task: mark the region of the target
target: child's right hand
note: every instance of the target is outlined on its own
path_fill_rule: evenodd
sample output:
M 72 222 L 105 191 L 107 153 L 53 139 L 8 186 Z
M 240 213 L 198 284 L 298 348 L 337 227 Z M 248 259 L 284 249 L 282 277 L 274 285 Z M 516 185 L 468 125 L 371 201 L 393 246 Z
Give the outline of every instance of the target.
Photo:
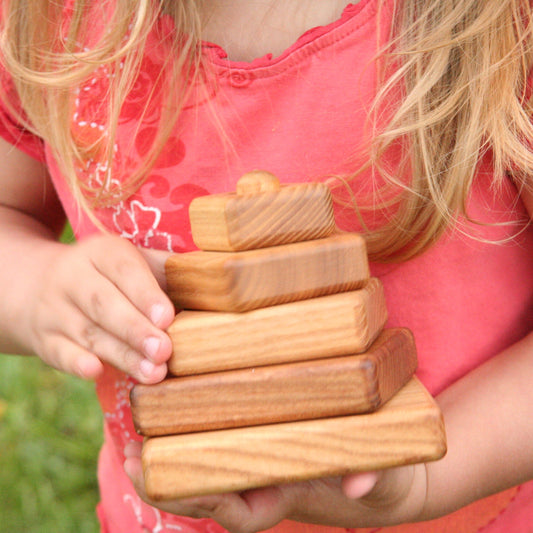
M 143 383 L 154 383 L 164 379 L 166 372 L 166 364 L 171 352 L 171 343 L 164 330 L 169 326 L 175 314 L 173 306 L 159 284 L 164 284 L 164 262 L 168 254 L 138 249 L 126 240 L 116 237 L 98 235 L 71 246 L 57 243 L 57 237 L 65 221 L 63 210 L 45 165 L 0 139 L 0 277 L 0 291 L 3 303 L 0 307 L 0 352 L 38 355 L 42 360 L 58 369 L 86 378 L 94 378 L 103 370 L 103 361 L 113 365 Z
M 165 331 L 174 318 L 174 307 L 159 285 L 152 270 L 154 263 L 164 261 L 160 256 L 149 264 L 142 252 L 130 243 L 118 237 L 96 236 L 71 246 L 59 246 L 52 262 L 43 269 L 32 302 L 27 303 L 27 327 L 29 347 L 46 363 L 60 370 L 88 379 L 96 378 L 103 369 L 102 362 L 107 362 L 143 383 L 157 383 L 165 377 L 167 370 L 166 363 L 171 353 L 171 342 Z

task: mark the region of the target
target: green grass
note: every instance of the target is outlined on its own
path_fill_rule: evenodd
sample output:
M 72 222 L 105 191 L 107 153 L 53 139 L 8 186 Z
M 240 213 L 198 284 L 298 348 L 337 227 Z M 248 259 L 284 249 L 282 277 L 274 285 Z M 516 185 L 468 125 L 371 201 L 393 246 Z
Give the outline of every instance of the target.
M 0 356 L 0 532 L 49 533 L 94 533 L 98 531 L 95 508 L 98 498 L 96 475 L 97 454 L 102 441 L 102 418 L 94 391 L 94 384 L 60 373 L 44 365 L 36 357 Z

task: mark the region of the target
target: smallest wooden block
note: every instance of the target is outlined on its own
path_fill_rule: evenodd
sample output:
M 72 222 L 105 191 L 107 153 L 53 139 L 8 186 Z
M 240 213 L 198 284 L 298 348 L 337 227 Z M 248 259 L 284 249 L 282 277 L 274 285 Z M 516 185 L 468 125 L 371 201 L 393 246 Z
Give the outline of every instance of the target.
M 416 348 L 412 334 L 406 329 L 391 329 L 384 331 L 365 354 L 317 360 L 170 379 L 155 385 L 136 385 L 131 392 L 131 404 L 135 429 L 144 436 L 166 435 L 330 417 L 374 411 L 393 396 L 413 375 L 417 366 Z
M 369 268 L 364 237 L 355 233 L 341 233 L 327 238 L 241 252 L 220 252 L 198 251 L 170 255 L 165 265 L 168 296 L 179 309 L 191 309 L 238 312 L 357 289 L 365 285 L 369 278 Z
M 281 186 L 276 177 L 266 171 L 255 171 L 244 175 L 239 181 L 236 193 L 210 195 L 196 198 L 191 203 L 189 213 L 193 240 L 200 250 L 215 251 L 239 251 L 273 246 L 325 237 L 333 233 L 335 225 L 331 195 L 328 187 L 320 183 L 312 183 L 288 185 Z
M 163 500 L 239 491 L 265 486 L 388 468 L 413 463 L 425 462 L 441 458 L 446 453 L 446 440 L 442 415 L 436 403 L 417 379 L 413 378 L 380 409 L 373 413 L 197 433 L 147 438 L 143 446 L 142 458 L 147 496 L 154 500 Z

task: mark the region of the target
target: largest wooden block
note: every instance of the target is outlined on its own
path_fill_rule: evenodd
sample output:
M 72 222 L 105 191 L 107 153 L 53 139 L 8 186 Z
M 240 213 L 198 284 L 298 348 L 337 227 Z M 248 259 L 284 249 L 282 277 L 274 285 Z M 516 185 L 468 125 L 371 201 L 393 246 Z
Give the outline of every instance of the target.
M 413 375 L 417 365 L 416 350 L 412 334 L 407 329 L 391 329 L 384 331 L 365 354 L 246 369 L 169 379 L 155 385 L 135 385 L 131 394 L 133 419 L 138 432 L 146 436 L 165 435 L 329 417 L 374 411 L 400 389 Z
M 149 438 L 144 443 L 142 455 L 146 492 L 153 500 L 161 500 L 246 490 L 257 487 L 307 480 L 315 478 L 344 475 L 351 472 L 367 471 L 438 459 L 446 453 L 446 442 L 442 415 L 437 405 L 421 384 L 414 377 L 402 390 L 375 413 L 308 421 L 191 434 Z
M 243 176 L 237 184 L 237 192 L 205 196 L 194 199 L 191 204 L 189 210 L 193 240 L 199 249 L 215 251 L 234 251 L 254 249 L 325 237 L 333 233 L 335 226 L 331 195 L 328 187 L 320 183 L 297 184 L 281 186 L 275 177 L 266 172 L 256 171 Z
M 345 233 L 322 239 L 262 249 L 231 253 L 198 251 L 171 255 L 166 262 L 167 293 L 178 308 L 238 312 L 357 289 L 363 286 L 369 279 L 369 269 L 364 238 L 354 233 Z
M 387 319 L 387 311 L 382 283 L 376 278 L 372 278 L 362 289 L 238 313 L 225 313 L 206 311 L 181 311 L 167 330 L 173 344 L 173 352 L 168 364 L 170 373 L 177 376 L 267 365 L 359 353 L 367 349 L 384 326 Z

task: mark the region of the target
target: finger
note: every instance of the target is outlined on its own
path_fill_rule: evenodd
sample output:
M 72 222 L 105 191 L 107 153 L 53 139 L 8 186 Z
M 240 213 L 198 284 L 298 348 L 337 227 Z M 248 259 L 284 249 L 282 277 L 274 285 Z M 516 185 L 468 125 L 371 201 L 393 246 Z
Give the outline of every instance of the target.
M 127 443 L 124 449 L 124 454 L 126 458 L 136 458 L 141 459 L 142 449 L 142 443 L 138 441 L 134 441 Z
M 284 497 L 284 491 L 278 487 L 268 487 L 245 492 L 240 494 L 236 493 L 219 494 L 183 499 L 173 504 L 148 502 L 159 507 L 163 510 L 195 518 L 210 518 L 232 533 L 253 533 L 270 529 L 288 516 L 291 505 Z
M 253 533 L 269 529 L 288 517 L 297 503 L 295 499 L 301 494 L 300 487 L 295 485 L 274 486 L 255 489 L 246 491 L 239 494 L 235 493 L 182 500 L 180 504 L 189 506 L 189 512 L 193 509 L 196 517 L 213 519 L 227 530 L 233 533 Z
M 139 251 L 148 265 L 156 280 L 163 291 L 167 291 L 167 284 L 165 268 L 165 265 L 167 258 L 173 254 L 171 253 L 160 250 L 148 249 L 139 249 Z
M 383 525 L 390 525 L 413 521 L 420 513 L 424 506 L 427 493 L 427 479 L 426 468 L 424 464 L 411 465 L 388 469 L 379 472 L 377 481 L 373 488 L 365 495 L 357 500 L 357 504 L 361 506 L 363 511 L 362 515 L 366 516 L 375 521 L 375 517 L 379 516 Z M 386 517 L 386 521 L 382 520 Z
M 138 442 L 132 442 L 127 444 L 124 450 L 125 460 L 123 467 L 126 473 L 132 482 L 137 492 L 140 492 L 144 494 L 144 487 L 141 457 L 142 447 L 142 443 Z
M 193 518 L 210 518 L 232 533 L 251 533 L 264 530 L 275 525 L 286 516 L 281 498 L 281 492 L 276 488 L 260 489 L 241 495 L 234 493 L 213 495 L 169 501 L 153 501 L 147 495 L 145 489 L 141 458 L 141 443 L 132 443 L 127 445 L 124 451 L 125 455 L 124 469 L 134 486 L 139 496 L 147 503 L 158 508 L 163 511 Z
M 93 343 L 90 350 L 75 340 L 65 336 L 64 332 L 48 333 L 43 360 L 52 366 L 69 373 L 88 379 L 95 379 L 103 369 L 102 361 L 106 361 L 142 383 L 149 384 L 157 383 L 163 380 L 167 373 L 166 364 L 156 365 L 133 350 L 127 345 L 110 336 L 93 323 L 94 334 L 101 339 Z
M 52 367 L 63 372 L 88 380 L 95 379 L 100 375 L 103 370 L 103 365 L 98 357 L 60 335 L 50 335 L 45 353 L 39 357 L 47 364 Z
M 117 338 L 139 354 L 143 355 L 153 363 L 159 365 L 167 361 L 170 356 L 172 348 L 170 339 L 166 333 L 157 327 L 130 302 L 123 293 L 118 290 L 116 286 L 103 276 L 93 274 L 90 281 L 77 288 L 76 293 L 71 294 L 72 303 L 93 323 L 113 337 Z M 110 357 L 109 351 L 93 345 L 96 340 L 101 340 L 102 336 L 90 330 L 86 331 L 85 326 L 79 327 L 77 333 L 72 331 L 74 325 L 70 328 L 72 337 L 90 350 L 99 353 L 115 364 L 118 355 Z M 119 353 L 128 355 L 122 349 Z
M 88 352 L 107 362 L 143 383 L 151 384 L 161 381 L 167 374 L 166 360 L 172 349 L 169 337 L 149 323 L 147 331 L 154 330 L 159 338 L 149 336 L 145 338 L 140 350 L 132 348 L 131 344 L 115 336 L 110 332 L 88 318 L 74 303 L 61 301 L 61 305 L 55 306 L 53 313 L 49 313 L 49 319 L 43 325 L 42 343 L 43 347 L 42 352 L 51 352 L 62 356 L 64 349 L 60 343 L 66 338 L 72 343 L 83 348 Z M 131 311 L 142 318 L 145 323 L 145 318 L 127 304 L 125 314 Z M 159 352 L 151 351 L 149 344 L 153 339 Z M 140 324 L 132 324 L 129 329 L 141 328 Z M 141 344 L 142 339 L 138 339 L 137 344 Z M 129 319 L 124 319 L 125 324 Z M 122 325 L 121 319 L 118 325 Z M 124 333 L 121 327 L 120 333 Z M 129 335 L 121 335 L 127 338 Z
M 399 507 L 400 502 L 405 501 L 412 489 L 415 475 L 415 469 L 413 465 L 387 469 L 379 472 L 375 483 L 371 490 L 359 499 L 361 503 L 372 508 L 378 506 L 383 509 Z
M 375 486 L 379 479 L 379 475 L 376 471 L 356 474 L 348 475 L 343 478 L 341 484 L 342 490 L 345 496 L 351 499 L 359 499 L 369 494 Z
M 140 496 L 145 502 L 166 512 L 196 519 L 211 519 L 231 533 L 253 533 L 267 529 L 280 520 L 267 521 L 263 524 L 253 516 L 247 504 L 238 493 L 218 494 L 172 501 L 159 501 L 155 502 L 147 498 L 143 487 L 138 492 Z M 131 470 L 131 466 L 128 465 L 127 469 Z
M 242 524 L 248 532 L 262 531 L 273 527 L 277 524 L 291 515 L 296 503 L 295 499 L 296 493 L 293 489 L 293 486 L 288 485 L 286 486 L 274 486 L 250 490 L 241 494 L 241 496 L 248 506 L 249 512 L 247 516 L 247 520 Z
M 167 366 L 165 362 L 159 363 L 155 363 L 144 354 L 139 352 L 123 341 L 111 335 L 94 323 L 87 323 L 84 327 L 83 333 L 81 339 L 82 346 L 90 352 L 96 355 L 102 360 L 121 370 L 141 383 L 150 384 L 158 383 L 163 380 L 167 373 Z M 80 337 L 76 337 L 75 341 L 80 342 Z
M 169 326 L 173 319 L 175 314 L 174 308 L 168 297 L 163 291 L 149 265 L 139 250 L 129 242 L 115 237 L 99 238 L 96 250 L 92 250 L 92 243 L 88 244 L 92 261 L 97 270 L 123 293 L 130 302 L 156 326 L 163 329 Z

